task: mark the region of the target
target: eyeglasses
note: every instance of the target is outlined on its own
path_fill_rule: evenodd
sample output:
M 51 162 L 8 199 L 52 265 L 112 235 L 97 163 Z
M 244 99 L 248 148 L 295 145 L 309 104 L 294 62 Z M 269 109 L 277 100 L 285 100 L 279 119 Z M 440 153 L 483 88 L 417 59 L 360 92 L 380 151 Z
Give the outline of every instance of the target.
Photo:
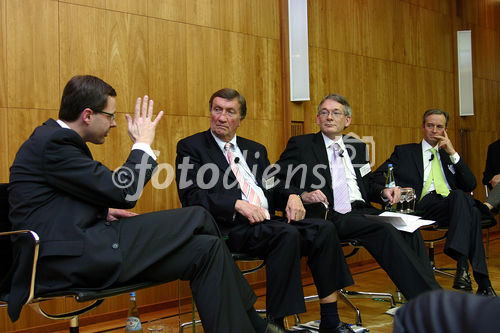
M 109 116 L 111 121 L 114 121 L 116 117 L 116 114 L 115 113 L 111 113 L 103 111 L 99 111 L 93 110 L 93 112 L 97 113 L 101 113 Z
M 346 114 L 339 110 L 328 111 L 330 110 L 322 109 L 324 110 L 320 110 L 318 114 L 322 117 L 327 117 L 330 115 L 336 118 L 339 118 Z

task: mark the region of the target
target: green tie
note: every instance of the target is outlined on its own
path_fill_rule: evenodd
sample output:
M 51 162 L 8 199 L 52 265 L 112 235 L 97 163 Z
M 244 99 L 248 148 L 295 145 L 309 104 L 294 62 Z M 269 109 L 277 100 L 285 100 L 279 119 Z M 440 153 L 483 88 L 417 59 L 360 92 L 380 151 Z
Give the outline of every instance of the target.
M 425 184 L 421 196 L 420 200 L 426 195 L 433 181 L 434 181 L 434 184 L 436 192 L 444 197 L 448 196 L 449 192 L 450 192 L 446 184 L 438 157 L 437 152 L 435 148 L 431 148 L 431 150 L 433 157 L 431 164 L 431 171 L 427 179 Z

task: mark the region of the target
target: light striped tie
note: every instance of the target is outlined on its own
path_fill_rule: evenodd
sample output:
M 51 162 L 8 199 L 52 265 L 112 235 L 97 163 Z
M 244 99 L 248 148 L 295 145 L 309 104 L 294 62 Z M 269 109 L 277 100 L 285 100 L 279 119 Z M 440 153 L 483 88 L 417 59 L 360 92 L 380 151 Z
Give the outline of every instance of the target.
M 234 155 L 231 151 L 232 143 L 226 143 L 224 148 L 226 152 L 226 158 L 240 186 L 241 190 L 246 197 L 249 203 L 254 205 L 261 206 L 261 201 L 255 190 L 249 185 L 240 171 L 237 164 L 234 160 Z
M 344 214 L 351 211 L 351 207 L 349 194 L 349 190 L 347 184 L 344 167 L 340 153 L 340 146 L 336 143 L 330 147 L 333 149 L 331 166 L 332 184 L 333 193 L 334 199 L 334 210 L 340 213 Z

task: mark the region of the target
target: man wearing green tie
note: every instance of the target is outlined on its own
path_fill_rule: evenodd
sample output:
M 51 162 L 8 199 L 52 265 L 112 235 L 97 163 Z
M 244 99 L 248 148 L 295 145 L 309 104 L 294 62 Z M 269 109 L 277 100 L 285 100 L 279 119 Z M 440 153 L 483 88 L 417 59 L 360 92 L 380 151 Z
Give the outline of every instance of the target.
M 435 220 L 438 226 L 445 226 L 449 228 L 444 252 L 457 261 L 457 268 L 453 288 L 466 291 L 472 290 L 471 280 L 468 271 L 471 263 L 474 278 L 478 285 L 477 293 L 483 295 L 496 296 L 495 292 L 489 279 L 483 244 L 480 224 L 483 214 L 489 214 L 487 208 L 482 204 L 473 200 L 467 193 L 472 191 L 476 186 L 476 181 L 475 177 L 464 161 L 456 151 L 447 134 L 447 128 L 449 117 L 447 113 L 439 109 L 430 109 L 424 113 L 422 125 L 423 139 L 421 143 L 416 143 L 396 146 L 390 158 L 375 171 L 374 176 L 377 182 L 383 184 L 386 180 L 384 174 L 389 163 L 393 163 L 395 180 L 398 186 L 414 188 L 418 199 L 416 207 L 417 212 L 421 212 L 424 219 Z

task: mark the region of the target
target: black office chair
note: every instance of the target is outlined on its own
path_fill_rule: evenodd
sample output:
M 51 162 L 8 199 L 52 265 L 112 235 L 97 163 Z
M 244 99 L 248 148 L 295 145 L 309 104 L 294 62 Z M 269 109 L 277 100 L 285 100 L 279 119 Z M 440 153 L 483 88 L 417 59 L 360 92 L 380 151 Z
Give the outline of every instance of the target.
M 29 292 L 29 296 L 24 305 L 28 305 L 46 318 L 56 320 L 69 320 L 69 332 L 76 333 L 79 331 L 79 316 L 87 312 L 96 308 L 103 303 L 104 299 L 157 285 L 162 283 L 149 281 L 127 285 L 113 286 L 100 290 L 86 290 L 82 289 L 62 290 L 41 295 L 35 293 L 35 282 L 37 270 L 37 265 L 40 242 L 41 240 L 37 234 L 31 230 L 20 230 L 12 231 L 11 226 L 8 220 L 8 195 L 7 188 L 8 184 L 0 184 L 0 253 L 2 260 L 2 265 L 0 265 L 0 306 L 4 307 L 8 305 L 11 278 L 13 265 L 12 256 L 14 241 L 20 247 L 22 254 L 32 258 L 27 266 L 22 269 L 28 273 L 24 278 L 26 287 Z M 58 298 L 69 298 L 74 299 L 77 303 L 93 301 L 91 304 L 83 305 L 80 309 L 63 313 L 50 313 L 42 308 L 44 302 Z

